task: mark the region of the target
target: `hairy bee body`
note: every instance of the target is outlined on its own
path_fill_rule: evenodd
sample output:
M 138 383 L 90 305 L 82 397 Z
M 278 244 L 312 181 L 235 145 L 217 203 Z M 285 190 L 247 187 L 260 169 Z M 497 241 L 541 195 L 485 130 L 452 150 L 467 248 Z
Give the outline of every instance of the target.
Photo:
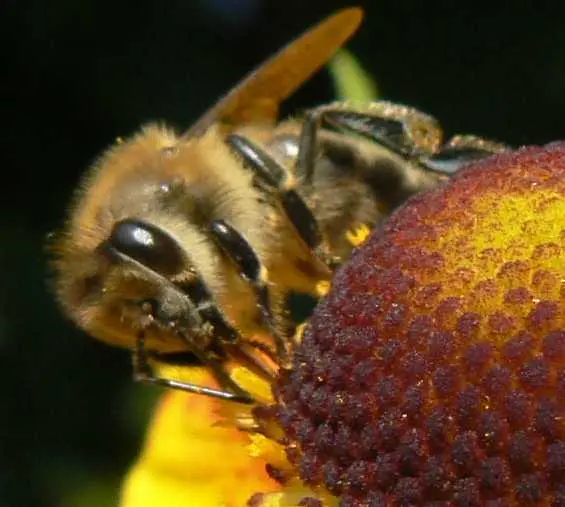
M 315 216 L 332 256 L 340 263 L 348 259 L 354 245 L 348 238 L 347 232 L 361 226 L 372 229 L 411 195 L 431 187 L 446 179 L 445 175 L 427 171 L 403 157 L 380 145 L 357 136 L 321 128 L 317 138 L 315 169 L 311 181 L 304 182 L 302 174 L 292 174 L 297 190 Z M 270 154 L 284 163 L 290 173 L 294 171 L 299 145 L 299 138 L 303 124 L 298 120 L 288 120 L 269 130 L 250 126 L 243 127 L 237 131 L 262 145 Z M 331 105 L 337 108 L 349 107 L 346 103 Z
M 166 338 L 160 337 L 166 330 L 159 329 L 145 321 L 141 301 L 164 301 L 162 310 L 169 321 L 190 311 L 190 300 L 173 289 L 173 284 L 188 284 L 197 272 L 218 299 L 232 287 L 239 296 L 234 301 L 233 313 L 246 316 L 239 307 L 255 308 L 251 295 L 234 269 L 217 251 L 205 231 L 205 223 L 213 217 L 230 217 L 236 227 L 245 227 L 248 237 L 254 242 L 261 257 L 264 247 L 260 227 L 255 218 L 260 215 L 256 193 L 250 184 L 251 176 L 233 162 L 231 154 L 213 131 L 195 143 L 181 144 L 177 135 L 163 127 L 149 126 L 129 141 L 118 144 L 107 152 L 90 171 L 77 195 L 69 224 L 58 247 L 58 293 L 68 312 L 80 326 L 95 336 L 111 343 L 134 348 L 136 336 L 131 327 L 147 328 L 149 335 L 147 339 L 148 346 L 165 352 L 186 346 L 169 332 Z M 169 236 L 186 257 L 184 265 L 164 267 L 158 279 L 154 279 L 150 270 L 140 270 L 137 264 L 113 262 L 98 246 L 111 236 L 115 224 L 127 218 L 135 218 L 155 225 Z M 155 254 L 166 257 L 166 250 Z M 227 167 L 234 168 L 228 175 Z
M 251 401 L 223 368 L 223 361 L 233 357 L 268 376 L 288 359 L 292 339 L 285 333 L 285 298 L 291 291 L 320 295 L 320 282 L 330 282 L 333 269 L 347 259 L 357 242 L 348 233 L 360 227 L 370 230 L 411 195 L 441 182 L 465 160 L 504 149 L 474 137 L 456 138 L 443 146 L 441 132 L 434 119 L 415 110 L 383 101 L 365 105 L 333 104 L 312 109 L 302 118 L 276 122 L 276 106 L 331 55 L 358 26 L 362 11 L 350 8 L 329 18 L 284 49 L 239 84 L 186 133 L 179 136 L 164 126 L 150 125 L 127 141 L 120 141 L 104 153 L 87 174 L 76 195 L 66 227 L 54 242 L 57 299 L 77 325 L 98 339 L 133 350 L 137 379 L 242 401 Z M 214 371 L 222 389 L 215 390 L 155 377 L 148 366 L 148 358 L 178 358 L 178 354 L 190 353 Z
M 186 264 L 165 275 L 175 284 L 188 283 L 197 273 L 240 332 L 247 336 L 265 331 L 258 316 L 254 294 L 233 265 L 222 254 L 206 230 L 209 222 L 223 218 L 243 234 L 267 271 L 273 290 L 273 305 L 279 306 L 278 297 L 289 291 L 315 293 L 317 284 L 329 273 L 301 242 L 277 205 L 276 198 L 256 187 L 252 174 L 241 159 L 227 147 L 220 128 L 212 128 L 201 137 L 185 140 L 163 126 L 150 125 L 126 142 L 121 141 L 105 153 L 90 171 L 76 197 L 73 212 L 59 247 L 59 298 L 80 326 L 106 341 L 133 348 L 135 337 L 130 328 L 144 319 L 135 315 L 140 300 L 167 300 L 170 320 L 187 311 L 186 304 L 149 277 L 139 276 L 136 266 L 121 265 L 114 273 L 112 263 L 97 248 L 111 234 L 114 225 L 125 219 L 135 218 L 156 225 L 172 239 L 185 256 Z M 300 175 L 293 174 L 302 124 L 299 120 L 290 120 L 273 127 L 247 125 L 234 130 L 258 143 L 272 156 L 282 162 L 295 182 L 297 191 L 312 211 L 322 231 L 332 257 L 345 261 L 354 246 L 345 233 L 359 225 L 371 228 L 411 194 L 439 183 L 445 177 L 423 170 L 370 141 L 326 130 L 320 132 L 314 177 L 308 184 L 301 184 Z M 159 351 L 185 346 L 170 340 L 157 338 Z M 123 301 L 132 302 L 131 307 L 124 306 Z M 120 333 L 113 329 L 119 321 Z M 157 252 L 166 259 L 167 252 Z

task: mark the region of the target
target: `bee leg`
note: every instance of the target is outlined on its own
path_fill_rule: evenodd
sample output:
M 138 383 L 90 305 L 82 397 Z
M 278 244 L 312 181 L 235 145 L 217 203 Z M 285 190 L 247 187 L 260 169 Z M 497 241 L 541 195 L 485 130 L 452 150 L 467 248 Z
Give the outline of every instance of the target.
M 203 321 L 208 322 L 213 330 L 213 334 L 216 342 L 226 349 L 230 350 L 232 356 L 237 356 L 243 364 L 258 375 L 270 381 L 274 379 L 275 373 L 256 357 L 247 350 L 247 345 L 258 350 L 274 361 L 274 351 L 270 349 L 264 344 L 255 342 L 251 340 L 243 340 L 238 331 L 228 324 L 216 304 L 210 299 L 200 304 L 198 309 Z
M 216 303 L 211 293 L 200 277 L 195 278 L 197 279 L 191 281 L 190 285 L 186 287 L 181 285 L 183 292 L 189 296 L 191 300 L 197 302 L 196 310 L 202 322 L 206 322 L 210 324 L 214 335 L 218 343 L 236 343 L 239 338 L 239 334 L 237 330 L 228 323 L 225 316 Z
M 270 188 L 278 192 L 282 206 L 288 218 L 308 248 L 314 251 L 318 248 L 322 241 L 322 237 L 319 229 L 318 222 L 304 201 L 296 191 L 296 181 L 291 173 L 281 164 L 256 144 L 245 137 L 236 134 L 232 134 L 227 137 L 227 143 L 243 158 L 245 162 L 254 172 L 259 179 Z
M 428 155 L 424 155 L 418 158 L 419 164 L 428 170 L 448 175 L 454 174 L 465 165 L 473 161 L 488 157 L 510 149 L 510 147 L 504 144 L 471 135 L 455 136 L 436 153 Z
M 263 320 L 274 340 L 277 356 L 281 363 L 285 363 L 288 357 L 288 348 L 285 340 L 279 332 L 271 309 L 266 270 L 245 238 L 236 230 L 223 220 L 213 220 L 210 225 L 210 230 L 222 249 L 238 268 L 240 274 L 254 289 Z
M 339 103 L 321 107 L 316 109 L 310 113 L 319 124 L 324 124 L 339 130 L 344 130 L 364 137 L 388 149 L 393 153 L 408 158 L 421 153 L 432 153 L 440 146 L 442 138 L 442 132 L 435 118 L 413 108 L 384 101 L 377 101 L 369 104 L 366 108 L 356 109 L 346 104 Z
M 508 146 L 497 142 L 470 135 L 453 137 L 448 143 L 441 145 L 441 131 L 434 118 L 411 108 L 384 102 L 376 102 L 365 111 L 349 110 L 340 105 L 324 107 L 311 113 L 312 117 L 318 121 L 339 129 L 349 131 L 367 138 L 388 149 L 392 152 L 414 162 L 426 170 L 444 175 L 451 176 L 467 163 L 508 150 Z
M 162 377 L 156 376 L 150 366 L 143 333 L 140 333 L 132 357 L 134 374 L 133 372 L 134 380 L 153 385 L 176 389 L 195 394 L 199 394 L 234 402 L 245 403 L 251 403 L 254 401 L 251 396 L 231 379 L 220 364 L 194 351 L 195 356 L 203 363 L 211 368 L 214 374 L 222 384 L 232 390 L 233 392 L 215 389 Z
M 251 400 L 251 396 L 232 380 L 222 363 L 226 358 L 226 349 L 232 349 L 232 355 L 237 355 L 247 367 L 259 375 L 271 381 L 275 374 L 270 370 L 256 357 L 244 350 L 239 332 L 229 324 L 219 307 L 215 303 L 212 295 L 201 278 L 197 277 L 185 284 L 176 287 L 197 303 L 195 309 L 199 317 L 200 325 L 195 327 L 186 322 L 176 321 L 172 328 L 187 343 L 187 350 L 183 352 L 163 354 L 151 352 L 150 357 L 161 363 L 187 366 L 201 363 L 209 368 L 226 391 L 224 391 L 182 383 L 169 379 L 156 379 L 150 367 L 144 344 L 143 334 L 138 337 L 137 347 L 134 353 L 134 368 L 136 379 L 155 384 L 237 401 Z M 157 312 L 155 305 L 145 304 L 148 315 L 154 316 Z M 168 328 L 167 323 L 162 324 Z M 152 322 L 158 323 L 158 319 Z M 191 331 L 187 332 L 187 326 Z M 232 393 L 236 394 L 237 400 Z
M 318 132 L 321 125 L 322 110 L 314 110 L 307 113 L 303 125 L 302 125 L 298 142 L 298 152 L 296 164 L 296 172 L 302 179 L 305 184 L 311 184 L 314 172 Z
M 405 120 L 399 113 L 393 118 L 379 116 L 372 112 L 359 111 L 348 108 L 346 104 L 337 103 L 310 110 L 306 115 L 300 133 L 298 144 L 298 153 L 296 167 L 296 174 L 300 176 L 305 184 L 311 183 L 314 175 L 318 132 L 322 125 L 326 124 L 337 129 L 346 130 L 370 139 L 402 156 L 409 156 L 414 149 L 414 144 L 406 133 L 407 127 Z

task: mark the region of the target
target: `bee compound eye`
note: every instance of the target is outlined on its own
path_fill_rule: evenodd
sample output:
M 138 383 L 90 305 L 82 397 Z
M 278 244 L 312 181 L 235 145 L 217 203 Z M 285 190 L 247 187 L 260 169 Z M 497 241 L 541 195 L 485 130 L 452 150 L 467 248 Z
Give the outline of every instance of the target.
M 173 275 L 183 270 L 185 266 L 185 257 L 177 241 L 161 228 L 150 223 L 137 219 L 125 219 L 116 223 L 108 240 L 109 246 L 121 254 L 142 264 L 148 268 L 162 275 Z

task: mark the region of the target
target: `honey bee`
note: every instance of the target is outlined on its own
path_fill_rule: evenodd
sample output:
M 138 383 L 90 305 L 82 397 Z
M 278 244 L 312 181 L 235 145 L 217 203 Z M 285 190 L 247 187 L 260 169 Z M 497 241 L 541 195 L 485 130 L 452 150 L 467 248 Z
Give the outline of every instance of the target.
M 277 122 L 279 104 L 326 62 L 357 29 L 363 16 L 359 7 L 339 11 L 304 34 L 250 73 L 187 131 L 179 135 L 163 125 L 149 125 L 129 139 L 109 148 L 88 172 L 76 194 L 66 226 L 53 243 L 56 295 L 66 314 L 87 333 L 106 342 L 133 350 L 134 378 L 142 381 L 241 402 L 252 402 L 251 396 L 232 379 L 224 364 L 232 358 L 271 379 L 277 367 L 287 363 L 294 338 L 285 328 L 285 299 L 291 291 L 321 296 L 336 267 L 346 260 L 358 241 L 352 232 L 372 229 L 412 194 L 439 184 L 466 162 L 504 150 L 505 146 L 472 136 L 457 136 L 442 145 L 442 132 L 434 118 L 411 108 L 386 102 L 359 105 L 336 103 L 314 108 L 300 118 Z M 151 367 L 153 361 L 179 363 L 193 357 L 214 371 L 221 389 L 194 385 L 158 376 Z

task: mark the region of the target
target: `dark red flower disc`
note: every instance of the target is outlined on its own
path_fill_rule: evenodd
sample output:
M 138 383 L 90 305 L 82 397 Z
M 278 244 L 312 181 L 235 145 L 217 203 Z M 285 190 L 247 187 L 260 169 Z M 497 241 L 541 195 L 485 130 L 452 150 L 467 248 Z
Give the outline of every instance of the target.
M 565 143 L 556 143 L 492 157 L 463 170 L 445 186 L 413 198 L 362 246 L 336 276 L 330 294 L 319 304 L 294 355 L 292 369 L 283 373 L 275 389 L 278 422 L 284 431 L 287 454 L 307 484 L 326 488 L 346 506 L 391 505 L 565 505 Z

